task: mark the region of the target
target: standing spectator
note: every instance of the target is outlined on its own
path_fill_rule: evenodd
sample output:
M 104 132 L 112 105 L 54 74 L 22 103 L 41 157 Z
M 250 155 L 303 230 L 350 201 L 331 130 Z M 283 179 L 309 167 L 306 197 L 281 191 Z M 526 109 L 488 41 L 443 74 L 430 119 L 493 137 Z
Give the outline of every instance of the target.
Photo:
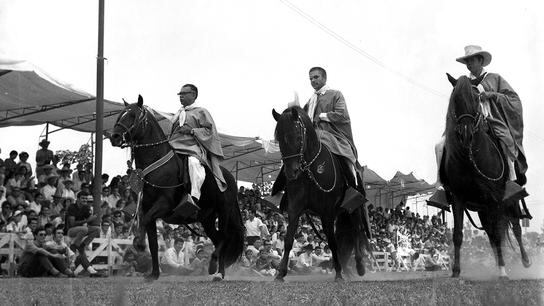
M 245 223 L 246 233 L 246 239 L 248 243 L 248 245 L 253 245 L 253 244 L 256 240 L 261 238 L 261 235 L 263 228 L 267 226 L 261 221 L 261 219 L 256 217 L 256 213 L 254 210 L 250 210 L 248 214 L 248 221 L 247 219 Z
M 73 277 L 74 275 L 72 271 L 65 265 L 65 256 L 61 254 L 53 254 L 45 249 L 45 237 L 46 233 L 43 227 L 39 227 L 34 231 L 35 240 L 31 240 L 27 242 L 21 257 L 21 262 L 18 269 L 19 276 L 28 277 L 37 277 L 49 275 L 56 277 Z
M 100 276 L 94 268 L 90 264 L 85 253 L 85 248 L 91 243 L 94 238 L 98 238 L 100 235 L 100 228 L 96 226 L 87 225 L 96 220 L 98 215 L 92 215 L 92 208 L 88 205 L 92 203 L 93 199 L 91 195 L 82 191 L 78 193 L 76 203 L 68 207 L 67 218 L 68 235 L 72 240 L 71 246 L 72 251 L 78 250 L 79 254 L 76 261 L 82 264 L 83 268 L 89 272 L 91 277 Z
M 51 164 L 54 154 L 53 156 L 53 151 L 49 150 L 48 147 L 50 143 L 47 139 L 43 139 L 38 145 L 42 148 L 36 151 L 36 176 L 39 177 L 42 173 L 42 168 L 43 166 Z
M 10 179 L 14 174 L 16 170 L 17 166 L 17 162 L 15 160 L 18 156 L 18 152 L 14 150 L 10 152 L 9 157 L 9 158 L 4 161 L 6 179 Z
M 81 186 L 85 181 L 85 172 L 82 164 L 78 163 L 76 167 L 76 171 L 72 174 L 72 179 L 74 183 L 74 184 L 73 188 L 75 192 L 79 192 L 81 190 Z

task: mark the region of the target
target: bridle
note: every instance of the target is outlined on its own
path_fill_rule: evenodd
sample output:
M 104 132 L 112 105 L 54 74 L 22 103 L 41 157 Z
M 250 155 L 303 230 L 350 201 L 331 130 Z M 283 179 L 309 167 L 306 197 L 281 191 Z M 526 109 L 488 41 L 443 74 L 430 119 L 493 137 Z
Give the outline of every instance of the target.
M 138 144 L 134 142 L 133 135 L 134 131 L 140 128 L 140 124 L 145 129 L 148 124 L 147 113 L 148 111 L 143 107 L 138 107 L 140 113 L 134 123 L 129 127 L 122 123 L 121 120 L 128 112 L 129 108 L 127 107 L 121 114 L 118 119 L 114 126 L 114 127 L 119 126 L 125 131 L 122 134 L 123 143 L 121 144 L 121 148 L 129 147 L 132 149 L 136 148 L 149 147 L 155 146 L 170 141 L 166 138 L 157 142 L 145 144 Z
M 140 148 L 156 146 L 170 141 L 166 138 L 156 142 L 144 144 L 138 144 L 134 142 L 133 135 L 134 131 L 141 127 L 145 129 L 148 124 L 148 117 L 147 119 L 148 111 L 143 107 L 138 107 L 140 112 L 133 124 L 129 127 L 119 121 L 128 113 L 129 109 L 128 106 L 119 117 L 114 127 L 119 126 L 124 130 L 122 137 L 124 143 L 121 144 L 121 148 L 131 147 L 131 164 L 133 163 L 135 158 L 134 153 L 135 149 Z M 183 183 L 170 186 L 163 186 L 152 183 L 145 179 L 145 176 L 150 173 L 166 164 L 175 154 L 172 149 L 171 151 L 142 170 L 135 170 L 134 172 L 141 181 L 156 188 L 161 188 L 165 189 L 170 188 L 175 188 L 183 185 Z
M 470 142 L 468 145 L 468 152 L 469 158 L 471 162 L 477 173 L 487 180 L 492 181 L 499 181 L 503 177 L 505 170 L 504 160 L 500 157 L 501 163 L 501 172 L 499 176 L 494 178 L 488 176 L 479 169 L 476 162 L 474 158 L 473 149 L 472 150 L 473 144 L 474 134 L 479 131 L 482 121 L 486 120 L 480 111 L 476 111 L 475 115 L 467 113 L 458 116 L 453 109 L 450 113 L 455 121 L 457 128 L 460 124 L 462 119 L 469 118 L 472 123 L 472 127 L 470 135 Z M 492 141 L 493 146 L 499 155 L 502 156 L 496 144 Z M 482 102 L 479 94 L 477 102 L 479 106 Z M 476 88 L 476 86 L 472 85 L 472 88 Z M 467 128 L 465 125 L 465 129 Z
M 308 162 L 305 160 L 304 153 L 306 149 L 306 135 L 307 130 L 302 119 L 298 113 L 297 115 L 297 119 L 295 122 L 299 124 L 301 130 L 302 138 L 301 136 L 300 149 L 298 153 L 285 156 L 282 155 L 281 159 L 284 162 L 289 159 L 295 158 L 299 157 L 299 165 L 298 170 L 307 174 L 308 176 L 321 191 L 326 192 L 331 192 L 335 188 L 336 184 L 336 171 L 334 161 L 331 153 L 329 149 L 328 151 L 331 158 L 331 162 L 333 166 L 334 177 L 334 181 L 331 187 L 327 189 L 322 187 L 316 179 L 313 173 L 310 168 L 311 166 L 317 159 L 321 153 L 322 149 L 322 145 L 321 141 L 318 141 L 319 145 L 319 149 L 313 158 Z

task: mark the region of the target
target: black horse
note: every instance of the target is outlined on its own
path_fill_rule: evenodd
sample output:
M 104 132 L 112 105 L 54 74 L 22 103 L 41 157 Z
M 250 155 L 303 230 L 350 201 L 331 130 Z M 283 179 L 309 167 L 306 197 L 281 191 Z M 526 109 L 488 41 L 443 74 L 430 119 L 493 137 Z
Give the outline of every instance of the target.
M 342 266 L 345 266 L 354 249 L 357 272 L 360 276 L 364 275 L 365 269 L 362 260 L 361 243 L 368 249 L 368 239 L 364 233 L 362 207 L 358 207 L 350 214 L 340 206 L 344 198 L 345 191 L 348 186 L 342 170 L 342 166 L 338 158 L 329 151 L 320 141 L 309 117 L 299 106 L 287 108 L 280 116 L 274 109 L 272 114 L 277 122 L 275 133 L 275 137 L 279 144 L 284 164 L 284 173 L 287 181 L 285 186 L 288 218 L 288 224 L 285 242 L 285 249 L 276 280 L 282 281 L 287 273 L 288 261 L 300 215 L 308 211 L 319 216 L 332 254 L 336 275 L 335 280 L 342 280 Z M 334 229 L 336 219 L 336 233 Z
M 479 107 L 479 95 L 476 86 L 482 79 L 471 80 L 464 76 L 456 80 L 448 74 L 448 78 L 454 87 L 449 103 L 446 122 L 446 134 L 445 150 L 441 163 L 440 176 L 445 188 L 452 196 L 454 223 L 453 239 L 455 250 L 455 258 L 452 277 L 458 277 L 460 273 L 460 249 L 463 237 L 463 222 L 464 212 L 468 210 L 477 211 L 482 225 L 488 236 L 499 267 L 499 276 L 506 279 L 505 264 L 502 251 L 502 244 L 508 234 L 508 229 L 511 224 L 515 236 L 520 248 L 523 266 L 530 267 L 530 260 L 524 248 L 521 237 L 520 216 L 519 205 L 517 201 L 503 201 L 504 189 L 508 171 L 506 161 L 497 138 L 493 136 L 491 131 Z
M 209 263 L 209 273 L 217 280 L 224 278 L 226 268 L 238 260 L 242 253 L 244 236 L 243 226 L 237 198 L 237 184 L 232 174 L 225 169 L 221 168 L 228 187 L 224 193 L 220 191 L 210 170 L 206 168 L 206 178 L 201 189 L 202 195 L 199 201 L 200 210 L 196 219 L 185 219 L 174 216 L 173 209 L 177 206 L 188 187 L 182 184 L 181 174 L 184 170 L 181 161 L 174 152 L 156 119 L 150 112 L 143 107 L 143 99 L 140 95 L 136 104 L 125 104 L 126 108 L 119 116 L 110 137 L 111 144 L 118 147 L 125 146 L 131 147 L 137 169 L 143 170 L 139 177 L 143 184 L 139 226 L 140 232 L 135 246 L 141 249 L 145 248 L 145 233 L 147 233 L 149 245 L 152 257 L 152 273 L 145 277 L 150 280 L 157 279 L 160 273 L 159 268 L 158 249 L 156 219 L 160 218 L 170 224 L 186 224 L 200 221 L 206 234 L 212 241 L 215 247 Z M 216 229 L 216 219 L 218 223 Z

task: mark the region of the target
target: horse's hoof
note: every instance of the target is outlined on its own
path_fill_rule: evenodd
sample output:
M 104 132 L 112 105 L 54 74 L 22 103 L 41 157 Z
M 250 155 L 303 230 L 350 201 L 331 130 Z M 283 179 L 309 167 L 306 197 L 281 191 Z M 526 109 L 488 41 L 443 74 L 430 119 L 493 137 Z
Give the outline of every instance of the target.
M 144 276 L 144 281 L 149 283 L 154 281 L 158 279 L 159 277 L 158 275 L 150 274 Z
M 363 276 L 365 275 L 365 268 L 363 264 L 357 264 L 356 266 L 358 275 L 362 277 Z
M 277 277 L 273 280 L 276 282 L 282 282 L 282 283 L 284 282 L 284 278 L 281 276 L 275 276 Z
M 451 277 L 454 278 L 459 278 L 460 274 L 460 271 L 455 271 L 453 272 Z
M 221 273 L 216 273 L 212 275 L 212 281 L 216 281 L 215 282 L 223 280 L 224 277 L 223 276 Z
M 531 265 L 532 264 L 530 259 L 529 258 L 525 260 L 522 260 L 522 263 L 525 268 L 529 268 Z
M 342 276 L 341 275 L 337 275 L 335 278 L 335 282 L 340 283 L 344 282 L 344 280 Z
M 218 270 L 217 261 L 212 258 L 212 259 L 209 264 L 208 273 L 208 274 L 212 275 L 218 272 Z

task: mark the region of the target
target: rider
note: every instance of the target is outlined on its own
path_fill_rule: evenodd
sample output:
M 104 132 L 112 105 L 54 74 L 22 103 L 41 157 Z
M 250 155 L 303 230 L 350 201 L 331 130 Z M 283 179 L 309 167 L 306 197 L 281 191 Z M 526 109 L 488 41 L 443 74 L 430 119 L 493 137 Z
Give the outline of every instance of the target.
M 318 134 L 320 141 L 333 153 L 341 157 L 347 169 L 351 175 L 349 180 L 353 179 L 353 187 L 357 185 L 356 165 L 358 165 L 357 158 L 357 150 L 354 144 L 351 126 L 351 122 L 344 97 L 340 91 L 329 88 L 326 84 L 327 76 L 325 69 L 318 67 L 312 67 L 309 72 L 309 76 L 311 84 L 315 91 L 306 104 L 303 109 L 307 112 Z
M 503 200 L 513 199 L 518 200 L 528 194 L 518 183 L 524 185 L 526 180 L 525 175 L 527 164 L 522 142 L 523 138 L 523 127 L 522 106 L 518 95 L 512 88 L 499 74 L 487 72 L 484 68 L 491 62 L 492 57 L 490 53 L 475 45 L 465 46 L 465 55 L 456 59 L 456 61 L 465 64 L 470 73 L 468 77 L 473 80 L 483 76 L 482 81 L 477 86 L 480 96 L 480 106 L 481 112 L 486 119 L 494 134 L 499 138 L 502 149 L 507 161 L 509 175 L 505 187 L 505 194 Z M 445 202 L 445 192 L 441 186 L 440 177 L 438 174 L 437 183 L 438 190 L 429 201 L 449 205 Z M 439 173 L 445 142 L 445 135 L 435 147 Z M 518 178 L 516 174 L 516 163 L 518 172 L 522 177 Z
M 195 101 L 198 96 L 198 90 L 196 86 L 191 84 L 184 84 L 178 94 L 182 106 L 172 119 L 172 130 L 170 138 L 170 144 L 178 154 L 187 156 L 188 169 L 191 186 L 190 196 L 185 195 L 178 206 L 173 211 L 187 217 L 192 215 L 200 209 L 197 204 L 201 194 L 200 190 L 206 176 L 204 165 L 210 169 L 221 192 L 225 191 L 227 186 L 218 163 L 223 157 L 222 147 L 213 118 L 206 109 L 195 105 Z

